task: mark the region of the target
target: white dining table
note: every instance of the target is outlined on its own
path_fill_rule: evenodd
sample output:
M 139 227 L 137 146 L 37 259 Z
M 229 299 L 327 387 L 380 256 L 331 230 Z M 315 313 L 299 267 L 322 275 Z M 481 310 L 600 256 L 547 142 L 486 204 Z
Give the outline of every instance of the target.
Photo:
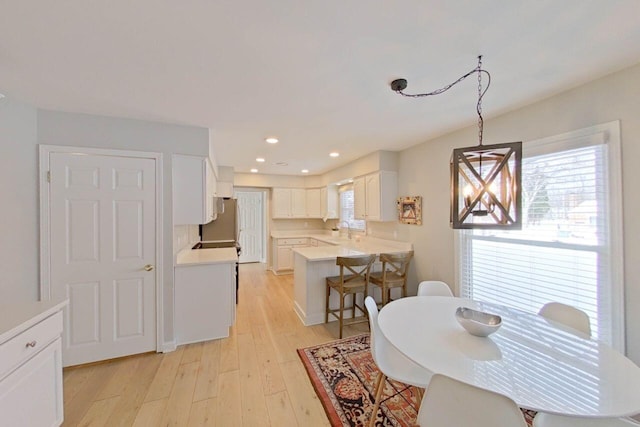
M 535 314 L 504 306 L 454 297 L 422 297 L 399 298 L 383 307 L 378 318 L 380 330 L 393 346 L 416 363 L 434 373 L 442 374 L 472 385 L 508 396 L 523 408 L 555 414 L 588 417 L 618 417 L 640 413 L 640 368 L 624 355 L 603 343 L 568 330 L 564 327 Z M 502 326 L 489 337 L 477 337 L 470 334 L 456 321 L 455 312 L 458 307 L 466 307 L 502 316 Z

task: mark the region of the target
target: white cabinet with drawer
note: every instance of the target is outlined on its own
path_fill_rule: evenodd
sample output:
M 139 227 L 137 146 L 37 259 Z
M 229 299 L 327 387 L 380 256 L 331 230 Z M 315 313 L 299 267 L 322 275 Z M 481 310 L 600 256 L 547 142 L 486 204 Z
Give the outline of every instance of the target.
M 273 270 L 276 274 L 287 273 L 291 273 L 293 269 L 293 249 L 296 248 L 309 246 L 309 239 L 305 238 L 273 238 L 273 252 L 274 259 L 273 266 Z
M 21 426 L 57 426 L 63 422 L 62 362 L 61 336 L 62 332 L 62 310 L 67 301 L 55 303 L 47 302 L 38 302 L 7 307 L 0 307 L 4 317 L 0 321 L 0 412 L 2 425 Z

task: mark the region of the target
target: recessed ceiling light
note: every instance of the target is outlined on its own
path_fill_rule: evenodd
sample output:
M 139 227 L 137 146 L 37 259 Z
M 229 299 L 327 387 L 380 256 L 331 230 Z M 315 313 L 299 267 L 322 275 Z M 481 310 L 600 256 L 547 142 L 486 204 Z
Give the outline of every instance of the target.
M 303 173 L 307 173 L 310 171 L 307 169 L 302 169 L 301 172 Z
M 264 160 L 266 159 L 259 157 L 255 159 L 257 160 L 256 161 L 261 163 L 266 161 Z
M 330 157 L 339 157 L 340 154 L 337 152 L 332 152 L 328 155 L 330 155 Z
M 266 142 L 270 144 L 274 144 L 279 142 L 279 140 L 277 138 L 273 137 L 269 137 L 265 139 Z
M 257 173 L 258 171 L 258 169 L 254 168 L 253 168 L 249 171 L 252 173 Z

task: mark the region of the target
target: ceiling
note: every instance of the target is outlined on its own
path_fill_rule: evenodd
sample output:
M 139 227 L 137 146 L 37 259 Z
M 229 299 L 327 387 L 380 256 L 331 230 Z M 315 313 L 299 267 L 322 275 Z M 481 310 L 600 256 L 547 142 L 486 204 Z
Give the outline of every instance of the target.
M 183 0 L 40 1 L 2 0 L 0 8 L 0 93 L 42 108 L 174 123 L 211 128 L 217 163 L 234 167 L 236 172 L 247 172 L 255 166 L 262 173 L 300 175 L 303 168 L 317 175 L 377 150 L 400 150 L 475 122 L 477 83 L 474 75 L 442 96 L 416 99 L 403 98 L 390 91 L 389 81 L 402 76 L 409 81 L 408 93 L 432 91 L 453 81 L 476 66 L 479 53 L 483 55 L 484 67 L 492 73 L 492 84 L 482 104 L 485 117 L 495 116 L 640 62 L 640 8 L 638 0 L 406 0 L 326 0 L 317 2 L 294 0 Z M 271 146 L 263 140 L 274 135 L 281 141 Z M 341 157 L 329 158 L 329 151 L 338 151 Z M 264 157 L 267 161 L 258 165 L 255 157 Z

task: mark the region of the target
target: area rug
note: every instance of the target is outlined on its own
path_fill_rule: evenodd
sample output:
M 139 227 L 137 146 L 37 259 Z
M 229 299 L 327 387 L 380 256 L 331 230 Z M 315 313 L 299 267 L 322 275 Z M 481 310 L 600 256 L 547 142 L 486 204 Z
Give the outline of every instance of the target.
M 322 403 L 332 427 L 355 426 L 367 426 L 374 404 L 374 386 L 378 370 L 371 356 L 369 334 L 365 333 L 344 339 L 297 350 L 316 392 Z M 376 416 L 375 426 L 414 427 L 419 406 L 417 389 L 392 380 L 387 379 L 381 400 L 380 408 Z M 530 426 L 535 413 L 531 411 L 523 411 L 528 424 Z

